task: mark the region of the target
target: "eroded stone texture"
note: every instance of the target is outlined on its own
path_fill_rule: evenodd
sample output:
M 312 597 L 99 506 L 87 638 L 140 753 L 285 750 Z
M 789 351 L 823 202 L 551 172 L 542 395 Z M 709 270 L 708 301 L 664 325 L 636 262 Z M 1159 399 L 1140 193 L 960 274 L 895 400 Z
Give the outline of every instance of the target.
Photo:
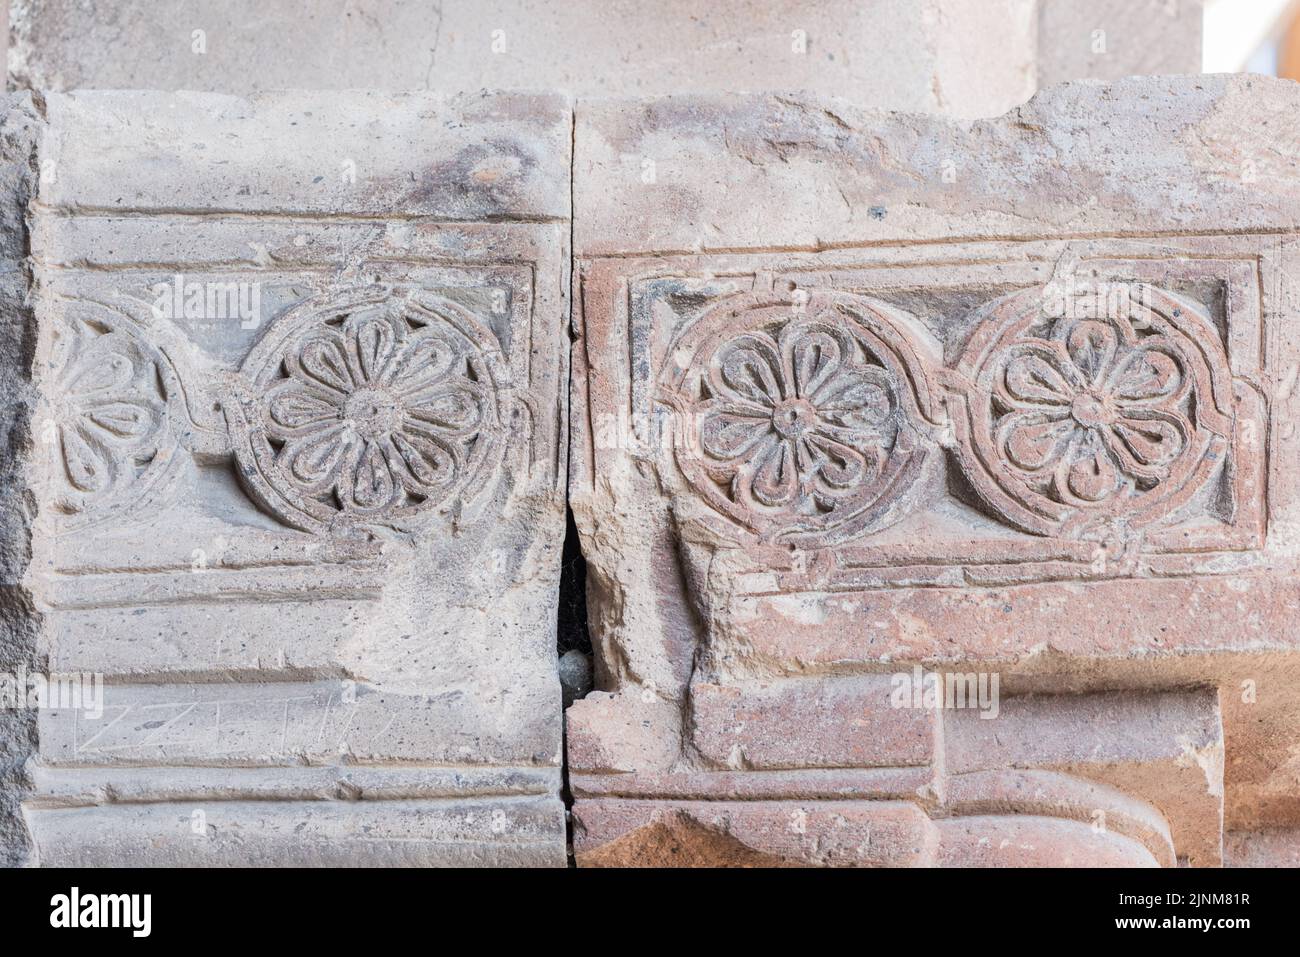
M 1230 832 L 1225 838 L 1225 862 L 1231 866 L 1260 867 L 1300 867 L 1300 828 L 1278 828 L 1259 831 L 1244 831 Z
M 561 96 L 290 93 L 243 99 L 205 94 L 92 93 L 46 97 L 38 207 L 32 207 L 42 476 L 25 487 L 40 513 L 35 562 L 26 582 L 44 619 L 38 645 L 53 672 L 101 672 L 107 680 L 102 719 L 78 710 L 42 710 L 25 811 L 37 864 L 564 864 L 565 844 L 555 612 L 564 516 L 569 208 L 571 109 Z
M 571 496 L 589 562 L 598 692 L 569 709 L 576 852 L 580 864 L 750 859 L 805 864 L 1220 865 L 1225 831 L 1281 833 L 1300 821 L 1293 744 L 1300 732 L 1295 531 L 1300 514 L 1294 403 L 1300 344 L 1293 331 L 1300 203 L 1295 85 L 1250 77 L 1068 84 L 999 119 L 961 125 L 798 96 L 694 97 L 579 102 L 576 138 L 576 332 Z M 882 856 L 824 853 L 902 802 L 917 826 Z M 959 684 L 944 708 L 924 699 L 928 671 Z
M 35 444 L 31 421 L 37 398 L 31 380 L 36 343 L 29 296 L 31 276 L 27 255 L 29 235 L 25 214 L 35 190 L 39 108 L 29 94 L 0 97 L 0 397 L 0 557 L 0 671 L 7 675 L 39 670 L 40 656 L 37 639 L 40 617 L 25 581 L 32 557 L 32 504 L 27 494 Z M 30 855 L 30 840 L 21 818 L 21 800 L 31 789 L 27 764 L 36 742 L 36 714 L 28 709 L 0 707 L 0 867 L 23 863 Z
M 564 90 L 578 95 L 641 94 L 776 89 L 817 91 L 883 107 L 964 116 L 996 115 L 1033 93 L 1037 42 L 1034 0 L 823 0 L 813 3 L 736 0 L 703 4 L 695 0 L 571 0 L 561 3 L 544 0 L 314 0 L 306 10 L 251 0 L 220 0 L 127 7 L 67 0 L 30 0 L 16 5 L 8 74 L 17 86 L 43 89 L 136 88 L 244 93 L 261 89 L 429 89 L 452 92 L 497 88 Z M 1148 10 L 1127 21 L 1155 18 Z
M 443 0 L 315 0 L 306 11 L 250 0 L 155 3 L 137 8 L 70 0 L 26 0 L 15 5 L 9 75 L 16 86 L 42 89 L 140 88 L 241 93 L 262 89 L 432 89 L 449 92 L 494 88 L 558 89 L 585 96 L 795 90 L 847 97 L 862 105 L 965 117 L 994 116 L 1022 102 L 1037 89 L 1072 79 L 1200 72 L 1202 4 L 1197 0 L 826 0 L 817 3 L 674 0 L 646 4 L 628 0 Z

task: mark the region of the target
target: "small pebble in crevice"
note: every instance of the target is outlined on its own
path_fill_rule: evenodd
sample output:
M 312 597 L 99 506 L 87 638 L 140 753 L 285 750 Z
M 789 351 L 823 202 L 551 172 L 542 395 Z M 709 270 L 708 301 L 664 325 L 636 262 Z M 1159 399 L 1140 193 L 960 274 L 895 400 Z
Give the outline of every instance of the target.
M 570 508 L 567 512 L 566 533 L 562 554 L 562 565 L 557 616 L 557 641 L 558 671 L 562 692 L 562 707 L 567 710 L 574 702 L 586 696 L 592 689 L 592 647 L 587 617 L 586 584 L 586 562 L 582 552 L 573 513 Z M 573 797 L 569 779 L 567 725 L 566 719 L 564 734 L 564 758 L 562 772 L 561 797 L 565 806 L 567 859 L 569 868 L 575 866 L 573 847 Z
M 559 657 L 559 675 L 563 690 L 565 708 L 588 693 L 592 687 L 592 647 L 587 620 L 586 581 L 586 562 L 581 550 L 579 537 L 572 511 L 568 509 L 566 534 L 562 555 L 562 564 L 557 621 L 557 653 Z

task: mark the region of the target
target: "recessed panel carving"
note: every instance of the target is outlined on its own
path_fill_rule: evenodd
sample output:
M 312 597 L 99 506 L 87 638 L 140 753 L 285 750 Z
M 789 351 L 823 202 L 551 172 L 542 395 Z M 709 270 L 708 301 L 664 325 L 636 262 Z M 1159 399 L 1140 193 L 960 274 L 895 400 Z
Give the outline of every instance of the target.
M 614 275 L 627 285 L 611 302 L 627 321 L 627 338 L 601 359 L 626 358 L 630 385 L 619 399 L 637 424 L 632 446 L 641 468 L 652 461 L 677 521 L 726 551 L 742 592 L 758 594 L 885 587 L 985 585 L 1181 574 L 1255 562 L 1265 534 L 1263 484 L 1267 422 L 1261 378 L 1260 264 L 1192 244 L 1182 254 L 1143 258 L 1135 245 L 1100 239 L 1077 246 L 1067 268 L 1049 248 L 933 251 L 921 263 L 896 250 L 881 259 L 853 251 L 794 257 L 684 257 L 675 263 L 610 261 L 589 269 L 590 289 L 614 289 Z M 625 446 L 608 442 L 611 405 L 593 405 L 596 458 Z
M 933 451 L 917 396 L 928 402 L 927 373 L 905 331 L 888 308 L 859 297 L 820 293 L 810 297 L 744 296 L 723 301 L 694 324 L 674 349 L 675 363 L 666 370 L 662 398 L 688 423 L 688 440 L 679 444 L 677 459 L 692 487 L 717 511 L 771 541 L 837 540 L 894 522 L 908 507 L 908 495 Z
M 1139 526 L 1164 518 L 1193 495 L 1222 464 L 1232 431 L 1232 396 L 1227 360 L 1208 320 L 1195 306 L 1151 286 L 1139 286 L 1137 295 L 1112 308 L 1076 315 L 1034 289 L 999 300 L 987 313 L 957 366 L 965 379 L 966 419 L 961 432 L 961 460 L 967 477 L 998 514 L 1019 527 L 1038 534 L 1073 537 L 1101 526 Z
M 164 484 L 176 465 L 179 443 L 169 424 L 169 404 L 177 397 L 178 381 L 170 362 L 126 313 L 94 301 L 68 300 L 52 336 L 50 352 L 50 397 L 42 436 L 52 451 L 56 509 L 68 529 L 84 528 L 140 506 Z
M 508 378 L 494 338 L 468 310 L 448 300 L 415 290 L 378 286 L 345 296 L 311 300 L 282 317 L 243 365 L 252 392 L 241 402 L 250 432 L 235 444 L 245 484 L 264 506 L 289 524 L 311 530 L 407 520 L 433 509 L 495 467 L 502 439 L 501 392 Z

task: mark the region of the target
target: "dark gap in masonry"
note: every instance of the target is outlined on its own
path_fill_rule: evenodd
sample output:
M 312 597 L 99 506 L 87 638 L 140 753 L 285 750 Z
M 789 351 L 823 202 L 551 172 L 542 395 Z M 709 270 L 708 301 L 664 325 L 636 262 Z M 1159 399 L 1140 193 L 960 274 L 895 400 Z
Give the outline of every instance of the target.
M 586 592 L 587 568 L 572 510 L 566 509 L 566 532 L 562 552 L 562 564 L 557 615 L 557 647 L 565 707 L 590 689 L 592 645 L 588 626 Z M 561 794 L 566 810 L 566 842 L 568 867 L 575 866 L 573 851 L 573 823 L 572 816 L 573 798 L 569 783 L 566 726 L 565 733 Z M 585 661 L 576 662 L 563 656 L 575 652 L 585 657 Z
M 586 584 L 587 566 L 581 550 L 579 536 L 572 510 L 568 508 L 566 533 L 563 545 L 557 628 L 557 654 L 563 656 L 567 651 L 576 650 L 588 656 L 593 653 L 587 618 Z

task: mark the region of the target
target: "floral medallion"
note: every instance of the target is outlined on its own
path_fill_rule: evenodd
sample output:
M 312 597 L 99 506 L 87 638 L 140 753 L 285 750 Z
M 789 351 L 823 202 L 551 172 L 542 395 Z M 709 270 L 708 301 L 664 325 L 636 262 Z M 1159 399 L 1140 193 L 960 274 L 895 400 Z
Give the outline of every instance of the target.
M 1040 291 L 1017 294 L 996 303 L 972 339 L 958 367 L 968 380 L 966 429 L 961 444 L 965 470 L 983 497 L 1014 524 L 1041 534 L 1072 536 L 1102 524 L 1139 526 L 1171 512 L 1202 487 L 1223 459 L 1232 423 L 1231 384 L 1226 359 L 1209 320 L 1188 303 L 1144 285 L 1120 309 L 1081 316 L 1053 315 Z
M 170 364 L 127 316 L 99 303 L 70 299 L 55 329 L 50 349 L 48 397 L 39 433 L 52 454 L 56 512 L 67 529 L 84 528 L 143 504 L 173 470 L 179 443 L 168 427 L 169 391 L 177 387 Z
M 463 306 L 433 296 L 378 287 L 343 301 L 305 304 L 281 319 L 244 365 L 257 390 L 248 419 L 252 426 L 247 455 L 241 442 L 236 453 L 254 460 L 242 472 L 256 496 L 291 524 L 315 530 L 328 526 L 397 522 L 443 504 L 482 473 L 502 441 L 495 340 Z
M 678 443 L 678 463 L 696 491 L 718 511 L 768 539 L 798 544 L 838 540 L 896 521 L 910 504 L 908 496 L 930 451 L 917 401 L 928 407 L 930 390 L 908 335 L 887 307 L 844 294 L 818 293 L 803 301 L 741 297 L 714 308 L 693 326 L 673 353 L 691 356 L 684 368 L 670 369 L 663 397 L 688 424 L 686 441 Z

